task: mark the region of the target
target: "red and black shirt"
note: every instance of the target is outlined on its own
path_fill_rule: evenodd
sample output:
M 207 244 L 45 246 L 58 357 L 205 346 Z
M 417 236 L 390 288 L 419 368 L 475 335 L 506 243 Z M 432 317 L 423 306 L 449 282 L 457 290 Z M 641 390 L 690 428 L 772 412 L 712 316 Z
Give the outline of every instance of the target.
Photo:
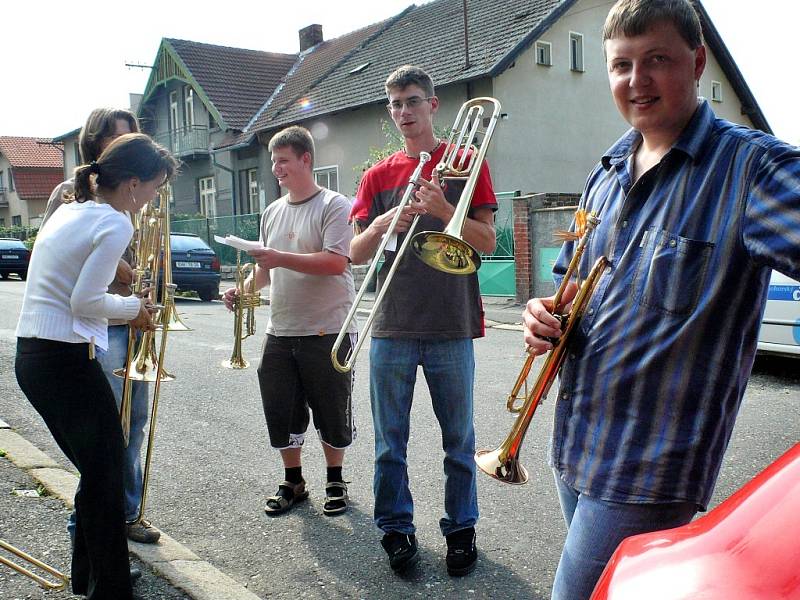
M 393 337 L 435 339 L 475 338 L 484 336 L 483 312 L 477 273 L 465 276 L 443 273 L 426 265 L 410 251 L 403 255 L 375 318 L 372 329 L 372 337 L 389 338 Z M 356 221 L 362 226 L 367 226 L 377 217 L 400 203 L 410 178 L 420 161 L 400 151 L 377 163 L 364 174 L 350 216 L 351 221 Z M 475 208 L 490 208 L 495 211 L 497 206 L 488 167 L 484 162 L 472 197 L 470 215 Z M 443 231 L 447 223 L 429 215 L 422 215 L 415 231 Z M 465 182 L 448 180 L 444 193 L 447 201 L 456 207 Z M 433 169 L 443 157 L 446 144 L 442 144 L 432 154 L 431 160 L 423 167 L 422 178 L 431 180 Z M 378 285 L 382 285 L 395 257 L 395 251 L 385 251 L 385 262 L 378 275 Z M 405 234 L 399 234 L 397 248 L 402 244 Z

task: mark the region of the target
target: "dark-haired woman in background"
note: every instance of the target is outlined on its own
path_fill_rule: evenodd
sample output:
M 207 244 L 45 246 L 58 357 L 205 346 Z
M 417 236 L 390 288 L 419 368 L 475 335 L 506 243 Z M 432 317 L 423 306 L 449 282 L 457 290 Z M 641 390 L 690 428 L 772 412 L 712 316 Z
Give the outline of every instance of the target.
M 142 330 L 153 326 L 145 301 L 135 296 L 124 297 L 107 292 L 121 258 L 134 230 L 126 212 L 134 213 L 155 197 L 158 187 L 174 174 L 176 163 L 170 154 L 144 134 L 129 134 L 119 137 L 106 148 L 96 162 L 76 168 L 74 180 L 74 201 L 62 205 L 39 232 L 30 262 L 29 274 L 16 333 L 18 339 L 15 369 L 20 388 L 43 419 L 56 442 L 81 475 L 81 484 L 75 498 L 76 526 L 72 562 L 72 590 L 93 599 L 131 599 L 131 589 L 122 486 L 123 439 L 114 396 L 93 350 L 95 344 L 102 349 L 107 348 L 107 320 L 112 317 L 127 320 Z
M 143 474 L 141 453 L 148 416 L 148 383 L 143 381 L 132 381 L 131 386 L 131 414 L 129 443 L 123 455 L 123 489 L 128 538 L 141 543 L 156 543 L 160 537 L 160 531 L 145 519 L 137 520 L 143 491 Z M 79 135 L 79 147 L 82 163 L 89 164 L 93 161 L 97 161 L 104 149 L 119 136 L 140 131 L 135 116 L 129 110 L 112 108 L 97 108 L 91 112 Z M 97 352 L 97 357 L 113 391 L 119 409 L 123 393 L 123 380 L 113 375 L 114 370 L 123 366 L 127 355 L 129 331 L 128 322 L 122 319 L 108 319 L 108 350 Z M 130 248 L 126 248 L 120 260 L 113 280 L 107 289 L 110 293 L 125 296 L 131 295 L 133 276 L 133 256 Z M 42 223 L 42 228 L 50 217 L 73 192 L 74 180 L 70 179 L 55 187 L 49 199 Z M 67 526 L 71 539 L 74 540 L 75 521 L 73 511 Z

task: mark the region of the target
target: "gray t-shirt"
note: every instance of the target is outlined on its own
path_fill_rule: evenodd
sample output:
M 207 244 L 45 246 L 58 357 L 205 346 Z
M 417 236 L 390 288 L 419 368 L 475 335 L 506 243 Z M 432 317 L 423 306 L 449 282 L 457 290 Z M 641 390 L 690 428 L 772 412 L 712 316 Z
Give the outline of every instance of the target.
M 353 302 L 355 294 L 350 262 L 341 275 L 311 275 L 284 268 L 270 269 L 271 289 L 271 317 L 266 332 L 278 336 L 296 336 L 337 334 L 341 327 Z M 288 195 L 277 200 L 266 208 L 261 218 L 260 240 L 263 245 L 277 250 L 301 254 L 327 251 L 349 258 L 352 233 L 348 220 L 351 204 L 349 200 L 340 194 L 324 188 L 307 200 L 293 204 L 288 201 Z M 354 319 L 347 331 L 357 333 L 357 324 Z

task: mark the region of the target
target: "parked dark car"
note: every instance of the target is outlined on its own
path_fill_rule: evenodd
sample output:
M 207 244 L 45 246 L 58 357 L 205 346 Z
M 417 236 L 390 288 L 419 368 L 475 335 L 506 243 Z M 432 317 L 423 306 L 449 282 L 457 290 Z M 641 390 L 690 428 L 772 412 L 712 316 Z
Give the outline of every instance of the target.
M 185 233 L 172 233 L 170 245 L 172 257 L 172 278 L 179 291 L 195 291 L 202 301 L 210 301 L 219 297 L 220 270 L 220 262 L 213 249 L 201 238 L 195 234 Z
M 7 279 L 11 273 L 17 274 L 22 280 L 26 280 L 29 262 L 31 253 L 21 240 L 13 238 L 0 238 L 0 278 Z

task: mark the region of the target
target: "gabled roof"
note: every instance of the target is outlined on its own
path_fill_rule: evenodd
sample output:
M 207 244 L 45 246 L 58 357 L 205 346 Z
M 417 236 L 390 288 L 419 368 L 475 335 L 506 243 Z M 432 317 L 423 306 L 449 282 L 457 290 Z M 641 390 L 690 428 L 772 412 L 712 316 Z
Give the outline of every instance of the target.
M 15 190 L 20 199 L 26 200 L 43 199 L 47 199 L 55 187 L 63 181 L 63 170 L 60 168 L 56 169 L 52 168 L 39 168 L 35 169 L 15 169 L 13 177 Z
M 385 101 L 383 84 L 387 75 L 401 64 L 415 64 L 421 66 L 431 75 L 437 87 L 499 74 L 513 60 L 512 55 L 521 51 L 519 44 L 544 23 L 552 23 L 571 3 L 564 0 L 518 0 L 512 4 L 492 0 L 471 0 L 468 4 L 469 64 L 466 64 L 463 19 L 463 0 L 437 0 L 420 6 L 413 6 L 395 19 L 389 27 L 364 47 L 353 53 L 316 86 L 304 95 L 308 102 L 304 106 L 297 103 L 283 111 L 269 126 L 277 127 L 324 114 Z
M 4 155 L 14 168 L 39 167 L 63 169 L 63 152 L 60 145 L 54 145 L 49 138 L 22 137 L 12 136 L 0 136 L 0 154 Z
M 158 86 L 172 79 L 178 79 L 191 85 L 223 129 L 242 130 L 270 96 L 297 59 L 297 54 L 285 54 L 227 47 L 183 40 L 163 38 L 162 43 L 142 100 L 143 106 Z
M 304 105 L 304 94 L 318 84 L 343 60 L 366 45 L 376 36 L 383 32 L 409 9 L 396 16 L 368 26 L 333 39 L 325 41 L 302 53 L 282 84 L 261 108 L 244 131 L 256 131 L 270 127 L 270 123 L 283 111 L 295 104 Z
M 496 77 L 512 65 L 514 61 L 575 4 L 578 0 L 519 0 L 509 3 L 492 0 L 471 0 L 468 4 L 468 32 L 469 64 L 466 64 L 463 18 L 464 0 L 435 0 L 420 6 L 412 5 L 352 52 L 346 55 L 323 77 L 303 92 L 295 93 L 295 99 L 281 108 L 269 110 L 245 129 L 249 133 L 286 126 L 311 118 L 385 101 L 383 86 L 386 76 L 401 64 L 415 64 L 424 68 L 432 77 L 438 87 L 488 77 Z M 754 126 L 767 132 L 771 130 L 758 104 L 702 5 L 697 2 L 707 43 L 734 88 Z

